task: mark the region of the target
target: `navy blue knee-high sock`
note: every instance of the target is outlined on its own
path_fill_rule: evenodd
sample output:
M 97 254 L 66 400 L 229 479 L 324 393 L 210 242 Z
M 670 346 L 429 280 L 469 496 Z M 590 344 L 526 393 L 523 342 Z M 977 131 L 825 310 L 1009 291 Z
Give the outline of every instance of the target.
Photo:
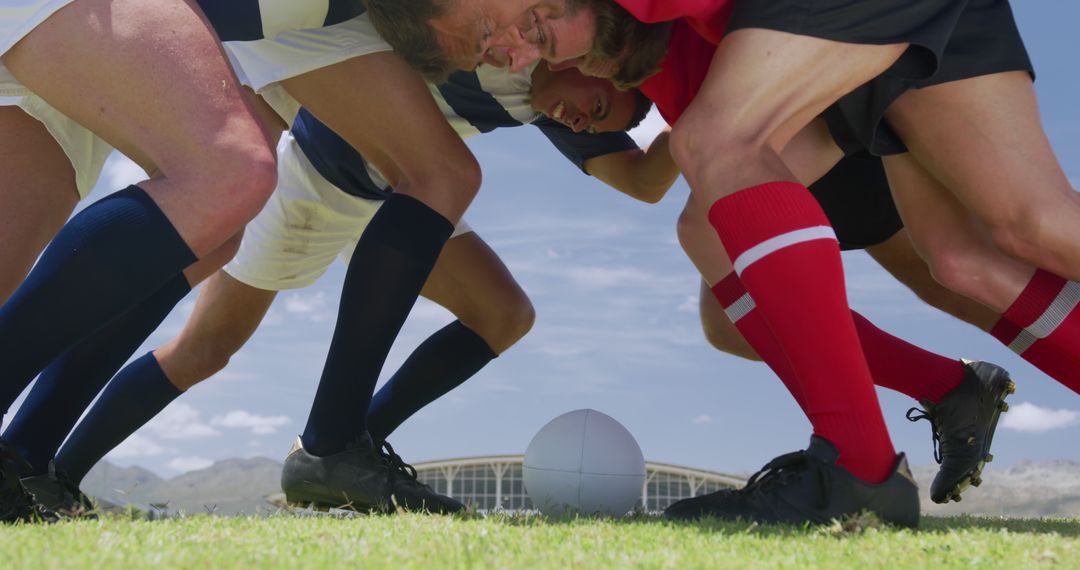
M 143 300 L 197 259 L 165 215 L 145 192 L 135 185 L 101 199 L 73 217 L 55 237 L 25 281 L 0 310 L 0 418 L 7 411 L 15 399 L 40 371 L 76 343 Z
M 395 374 L 375 395 L 368 410 L 367 424 L 370 435 L 377 442 L 383 441 L 402 423 L 417 411 L 470 378 L 497 356 L 482 338 L 459 321 L 455 321 L 435 333 L 418 346 Z
M 306 451 L 323 457 L 341 451 L 366 428 L 366 414 L 360 412 L 368 409 L 379 374 L 392 344 L 419 294 L 453 228 L 447 219 L 418 200 L 405 195 L 394 194 L 381 207 L 358 242 L 347 271 L 335 330 L 322 376 L 302 438 Z
M 171 383 L 151 352 L 137 359 L 123 369 L 107 386 L 99 399 L 76 428 L 56 456 L 56 467 L 66 473 L 72 482 L 78 484 L 86 474 L 101 458 L 156 415 L 183 392 Z
M 44 473 L 62 443 L 85 410 L 105 385 L 190 290 L 190 284 L 181 272 L 140 304 L 67 351 L 44 370 L 3 435 L 3 439 L 15 447 L 32 466 L 32 474 Z

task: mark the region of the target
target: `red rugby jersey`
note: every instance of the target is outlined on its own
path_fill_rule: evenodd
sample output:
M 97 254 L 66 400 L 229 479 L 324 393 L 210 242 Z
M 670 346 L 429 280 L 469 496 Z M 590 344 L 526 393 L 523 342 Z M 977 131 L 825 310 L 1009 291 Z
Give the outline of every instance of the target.
M 733 0 L 614 0 L 641 21 L 651 23 L 683 19 L 703 37 L 711 43 L 718 44 L 722 38 L 734 4 Z
M 672 32 L 668 51 L 661 65 L 661 70 L 643 83 L 640 87 L 641 92 L 655 103 L 659 112 L 669 124 L 673 125 L 685 110 L 699 90 L 707 73 L 717 47 L 701 36 L 686 21 L 675 22 Z

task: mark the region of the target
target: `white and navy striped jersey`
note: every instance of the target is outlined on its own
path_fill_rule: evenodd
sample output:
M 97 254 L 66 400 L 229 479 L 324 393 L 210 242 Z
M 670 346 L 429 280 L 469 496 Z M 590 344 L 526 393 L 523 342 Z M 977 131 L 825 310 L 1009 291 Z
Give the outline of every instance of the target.
M 584 171 L 584 162 L 598 156 L 639 148 L 625 132 L 591 134 L 574 132 L 567 127 L 533 111 L 529 104 L 532 68 L 518 73 L 482 64 L 475 72 L 455 72 L 445 84 L 431 87 L 434 98 L 455 131 L 464 138 L 491 131 L 497 128 L 532 124 L 539 128 L 563 155 Z M 381 175 L 355 150 L 343 139 L 302 108 L 292 126 L 292 133 L 299 146 L 319 173 L 330 182 L 347 193 L 367 199 L 385 199 L 391 190 Z
M 365 9 L 362 0 L 197 0 L 199 4 L 222 41 L 247 41 L 273 37 L 285 30 L 320 27 L 339 23 L 363 13 Z

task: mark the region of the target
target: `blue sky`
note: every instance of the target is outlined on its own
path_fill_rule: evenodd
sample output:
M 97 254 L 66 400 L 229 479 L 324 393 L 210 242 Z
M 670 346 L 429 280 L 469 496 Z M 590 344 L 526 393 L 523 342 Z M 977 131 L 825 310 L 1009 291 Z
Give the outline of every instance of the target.
M 521 453 L 540 426 L 563 412 L 588 406 L 615 417 L 638 438 L 647 459 L 733 472 L 753 471 L 775 455 L 805 446 L 811 428 L 768 368 L 716 352 L 704 342 L 697 319 L 698 277 L 677 245 L 673 225 L 689 190 L 682 180 L 659 205 L 639 204 L 578 173 L 532 127 L 524 127 L 474 138 L 469 142 L 484 168 L 484 188 L 466 218 L 500 255 L 534 301 L 538 316 L 533 332 L 463 386 L 419 413 L 390 438 L 407 461 L 493 453 Z M 261 455 L 281 459 L 305 421 L 327 347 L 344 272 L 339 263 L 315 287 L 281 294 L 262 328 L 225 371 L 191 391 L 108 457 L 117 464 L 139 464 L 169 476 L 227 457 Z M 1008 420 L 994 441 L 997 464 L 1056 458 L 1080 460 L 1080 399 L 979 331 L 923 305 L 860 252 L 845 254 L 851 304 L 887 331 L 945 355 L 990 360 L 1008 367 L 1020 384 Z M 1013 6 L 1039 74 L 1037 86 L 1047 133 L 1075 187 L 1080 187 L 1080 83 L 1078 73 L 1080 4 L 1072 0 L 1026 0 Z M 911 425 L 902 416 L 912 402 L 897 394 L 879 393 L 897 449 L 906 450 L 916 465 L 932 462 L 928 424 Z M 453 318 L 440 308 L 422 300 L 413 312 L 384 369 L 385 379 L 421 340 Z M 138 178 L 136 168 L 114 156 L 95 196 Z M 163 343 L 178 331 L 194 303 L 192 294 L 149 340 L 146 350 Z

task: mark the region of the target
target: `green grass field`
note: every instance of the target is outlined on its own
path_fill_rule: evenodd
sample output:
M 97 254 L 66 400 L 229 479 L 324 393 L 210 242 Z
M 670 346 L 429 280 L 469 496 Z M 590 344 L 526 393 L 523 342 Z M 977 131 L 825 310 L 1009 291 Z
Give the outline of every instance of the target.
M 101 569 L 166 567 L 201 569 L 255 568 L 682 568 L 811 567 L 893 568 L 982 567 L 993 568 L 1080 567 L 1080 520 L 1018 520 L 971 518 L 927 518 L 919 531 L 898 530 L 874 524 L 798 529 L 712 523 L 676 524 L 647 519 L 620 521 L 587 519 L 560 521 L 513 517 L 455 518 L 409 514 L 344 519 L 283 516 L 264 518 L 224 518 L 203 516 L 154 522 L 118 520 L 69 522 L 51 526 L 0 527 L 0 568 L 88 568 Z

